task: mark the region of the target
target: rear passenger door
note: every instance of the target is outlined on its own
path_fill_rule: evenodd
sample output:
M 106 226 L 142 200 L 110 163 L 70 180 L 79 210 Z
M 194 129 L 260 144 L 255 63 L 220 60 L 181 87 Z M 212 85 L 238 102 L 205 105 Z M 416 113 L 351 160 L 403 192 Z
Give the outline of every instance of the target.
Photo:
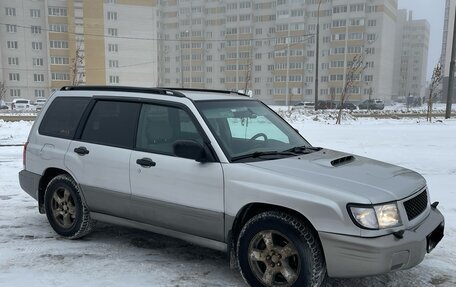
M 133 151 L 130 162 L 130 168 L 132 195 L 132 211 L 135 219 L 142 222 L 219 241 L 224 241 L 224 233 L 223 176 L 220 162 L 210 162 L 202 163 L 189 159 L 177 157 L 173 152 L 173 143 L 178 140 L 193 140 L 205 146 L 204 134 L 200 130 L 196 121 L 184 107 L 153 104 L 143 104 L 139 120 L 136 145 L 136 151 Z
M 129 165 L 130 158 L 134 144 L 136 127 L 140 109 L 140 103 L 119 101 L 97 100 L 93 105 L 84 127 L 71 143 L 65 158 L 65 166 L 73 173 L 81 187 L 86 201 L 91 211 L 100 213 L 128 218 L 130 194 Z

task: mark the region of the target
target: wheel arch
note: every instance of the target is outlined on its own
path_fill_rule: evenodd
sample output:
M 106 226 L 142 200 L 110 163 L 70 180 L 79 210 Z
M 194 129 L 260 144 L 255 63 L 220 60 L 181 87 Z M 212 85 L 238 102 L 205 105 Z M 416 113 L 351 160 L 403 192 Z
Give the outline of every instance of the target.
M 291 215 L 303 221 L 306 225 L 310 227 L 315 235 L 321 246 L 321 241 L 319 235 L 317 231 L 313 225 L 308 219 L 305 215 L 293 209 L 283 206 L 265 203 L 257 202 L 253 202 L 255 203 L 250 203 L 244 206 L 240 209 L 232 222 L 231 226 L 228 226 L 227 239 L 228 250 L 230 261 L 230 265 L 232 268 L 236 268 L 237 256 L 236 252 L 237 248 L 237 240 L 240 233 L 243 227 L 250 219 L 259 214 L 264 212 L 271 211 L 278 211 L 286 213 Z M 324 257 L 324 251 L 322 248 L 323 255 Z
M 52 179 L 59 175 L 61 175 L 65 174 L 69 176 L 74 179 L 74 177 L 67 171 L 63 169 L 54 167 L 51 167 L 46 169 L 41 177 L 38 188 L 38 203 L 39 211 L 42 215 L 43 214 L 45 213 L 44 204 L 44 197 L 46 189 L 47 186 Z

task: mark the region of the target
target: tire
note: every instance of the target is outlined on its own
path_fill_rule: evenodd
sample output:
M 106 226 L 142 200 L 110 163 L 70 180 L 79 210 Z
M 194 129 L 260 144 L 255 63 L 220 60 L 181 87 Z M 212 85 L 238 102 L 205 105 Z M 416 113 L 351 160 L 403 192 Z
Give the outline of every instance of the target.
M 295 217 L 286 213 L 274 211 L 268 211 L 255 216 L 246 223 L 240 233 L 237 246 L 238 265 L 245 281 L 252 287 L 294 287 L 321 286 L 326 276 L 326 269 L 323 252 L 318 238 L 314 231 L 302 221 Z
M 90 217 L 89 211 L 82 199 L 79 188 L 75 181 L 68 175 L 58 175 L 49 182 L 46 189 L 44 199 L 44 205 L 48 221 L 56 233 L 69 239 L 75 239 L 83 237 L 92 231 L 94 225 L 94 221 Z

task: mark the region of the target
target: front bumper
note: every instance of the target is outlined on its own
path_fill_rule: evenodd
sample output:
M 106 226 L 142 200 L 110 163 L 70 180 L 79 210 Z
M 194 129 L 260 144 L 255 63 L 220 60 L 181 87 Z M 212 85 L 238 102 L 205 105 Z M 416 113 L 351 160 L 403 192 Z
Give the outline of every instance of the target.
M 428 248 L 428 236 L 436 230 L 443 232 L 444 222 L 444 216 L 435 208 L 431 208 L 430 214 L 417 226 L 409 230 L 405 230 L 402 238 L 397 238 L 394 234 L 373 238 L 367 238 L 320 232 L 319 233 L 325 255 L 328 274 L 331 277 L 358 277 L 374 275 L 386 273 L 392 271 L 406 269 L 416 266 L 423 260 Z

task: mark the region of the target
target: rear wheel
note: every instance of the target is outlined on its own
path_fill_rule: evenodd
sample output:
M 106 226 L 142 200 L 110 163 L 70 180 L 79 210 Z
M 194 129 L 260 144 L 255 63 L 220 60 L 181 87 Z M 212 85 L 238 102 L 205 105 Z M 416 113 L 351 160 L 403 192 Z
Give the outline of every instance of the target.
M 59 175 L 52 179 L 46 188 L 44 200 L 45 209 L 48 220 L 55 232 L 62 236 L 72 239 L 83 237 L 91 231 L 94 223 L 91 219 L 88 208 L 82 200 L 78 186 L 74 180 L 68 175 Z
M 326 275 L 326 269 L 322 249 L 314 231 L 298 219 L 285 213 L 271 211 L 259 214 L 247 222 L 241 232 L 238 239 L 238 262 L 241 269 L 241 273 L 247 283 L 255 287 L 267 287 L 320 286 Z

